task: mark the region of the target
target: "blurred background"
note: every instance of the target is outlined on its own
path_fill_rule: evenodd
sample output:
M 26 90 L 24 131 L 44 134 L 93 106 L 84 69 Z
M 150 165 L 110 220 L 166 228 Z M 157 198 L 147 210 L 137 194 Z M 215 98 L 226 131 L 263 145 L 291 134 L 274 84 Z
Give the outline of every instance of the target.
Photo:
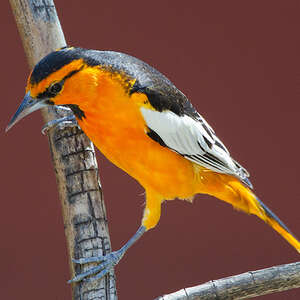
M 56 1 L 57 10 L 68 44 L 88 48 L 122 51 L 137 57 L 152 65 L 170 78 L 180 90 L 184 92 L 198 110 L 207 120 L 231 152 L 233 157 L 248 169 L 257 194 L 287 225 L 296 236 L 300 236 L 299 152 L 300 148 L 299 134 L 300 84 L 299 59 L 300 1 L 294 1 L 129 1 L 91 1 Z M 29 70 L 15 23 L 8 1 L 0 1 L 0 15 L 2 43 L 1 52 L 1 105 L 0 132 L 1 184 L 0 233 L 0 290 L 2 299 L 70 299 L 69 271 L 61 211 L 47 140 L 41 133 L 42 121 L 39 111 L 25 119 L 5 135 L 4 129 L 22 99 Z M 274 231 L 257 218 L 235 211 L 227 204 L 208 196 L 198 195 L 193 204 L 177 200 L 163 204 L 161 221 L 157 227 L 146 234 L 129 252 L 116 268 L 117 284 L 119 299 L 136 299 L 151 300 L 158 296 L 211 280 L 271 266 L 299 261 L 299 254 Z M 132 179 L 114 166 L 98 152 L 98 156 L 113 250 L 118 249 L 138 228 L 142 216 L 144 200 L 143 189 Z M 300 290 L 264 296 L 259 299 L 300 299 Z

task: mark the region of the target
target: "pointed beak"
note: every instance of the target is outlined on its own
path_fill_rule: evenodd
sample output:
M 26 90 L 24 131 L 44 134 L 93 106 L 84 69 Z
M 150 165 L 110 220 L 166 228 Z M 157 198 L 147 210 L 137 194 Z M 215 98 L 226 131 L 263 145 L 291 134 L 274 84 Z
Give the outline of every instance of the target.
M 47 106 L 44 99 L 40 100 L 35 99 L 30 96 L 30 92 L 28 92 L 25 96 L 21 104 L 11 119 L 5 130 L 6 132 L 11 128 L 19 121 L 26 116 L 31 113 L 46 106 Z

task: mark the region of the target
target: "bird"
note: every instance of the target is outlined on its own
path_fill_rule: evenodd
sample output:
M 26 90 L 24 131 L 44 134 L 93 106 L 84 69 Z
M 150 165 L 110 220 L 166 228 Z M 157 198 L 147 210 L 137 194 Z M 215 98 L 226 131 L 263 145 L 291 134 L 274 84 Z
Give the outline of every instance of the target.
M 8 130 L 26 115 L 46 106 L 57 106 L 66 107 L 72 110 L 73 116 L 52 121 L 50 127 L 67 122 L 77 124 L 108 160 L 137 180 L 145 191 L 146 204 L 140 226 L 135 234 L 121 248 L 106 255 L 87 258 L 77 258 L 73 260 L 76 264 L 98 263 L 97 266 L 75 276 L 70 282 L 100 278 L 107 274 L 121 259 L 130 247 L 146 232 L 157 225 L 161 214 L 161 204 L 165 201 L 176 199 L 192 201 L 196 194 L 208 194 L 228 203 L 238 210 L 255 215 L 271 226 L 276 231 L 300 253 L 300 243 L 285 225 L 254 193 L 247 170 L 231 157 L 230 153 L 213 129 L 197 111 L 184 94 L 166 77 L 148 64 L 130 55 L 112 51 L 101 51 L 68 46 L 56 50 L 47 55 L 36 64 L 28 78 L 25 97 L 6 128 Z

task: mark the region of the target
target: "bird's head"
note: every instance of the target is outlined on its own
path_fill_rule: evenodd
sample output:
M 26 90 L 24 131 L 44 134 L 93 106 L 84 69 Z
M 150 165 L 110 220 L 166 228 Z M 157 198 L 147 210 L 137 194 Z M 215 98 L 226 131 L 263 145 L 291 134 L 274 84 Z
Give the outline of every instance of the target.
M 65 48 L 52 52 L 45 57 L 35 66 L 28 79 L 26 89 L 26 94 L 21 104 L 7 126 L 6 131 L 8 130 L 20 120 L 29 114 L 48 105 L 62 105 L 71 108 L 77 117 L 83 116 L 85 107 L 94 99 L 99 95 L 99 85 L 103 86 L 107 85 L 106 81 L 113 79 L 114 82 L 120 82 L 121 77 L 124 87 L 133 85 L 134 81 L 130 79 L 122 70 L 117 72 L 114 67 L 109 52 L 102 51 L 102 54 L 99 56 L 100 51 L 89 50 L 70 47 L 72 48 Z M 117 73 L 118 77 L 113 75 Z

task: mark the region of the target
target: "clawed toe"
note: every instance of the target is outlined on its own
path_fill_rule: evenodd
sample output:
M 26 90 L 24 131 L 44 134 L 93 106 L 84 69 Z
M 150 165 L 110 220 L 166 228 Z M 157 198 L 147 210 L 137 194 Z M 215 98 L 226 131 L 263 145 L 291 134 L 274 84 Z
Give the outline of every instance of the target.
M 108 274 L 111 269 L 119 262 L 126 252 L 130 246 L 134 244 L 144 233 L 146 231 L 146 227 L 142 225 L 134 235 L 122 248 L 117 251 L 112 252 L 104 256 L 100 256 L 87 258 L 73 259 L 73 262 L 77 264 L 82 264 L 99 262 L 100 264 L 82 273 L 77 275 L 72 279 L 67 282 L 70 283 L 77 282 L 82 280 L 87 281 L 93 281 L 101 278 Z
M 88 263 L 101 262 L 100 264 L 82 273 L 77 275 L 72 279 L 67 282 L 70 283 L 77 282 L 82 280 L 87 281 L 93 281 L 97 279 L 99 279 L 105 276 L 120 260 L 124 254 L 124 252 L 119 250 L 108 254 L 108 255 L 104 256 L 85 258 L 77 259 L 73 259 L 72 261 L 77 264 L 84 264 Z
M 53 120 L 50 121 L 45 124 L 42 129 L 42 134 L 46 134 L 46 132 L 50 129 L 54 127 L 57 127 L 61 129 L 65 127 L 79 127 L 79 126 L 76 119 L 74 115 L 70 115 L 65 117 Z
M 100 279 L 106 275 L 110 270 L 111 269 L 105 269 L 96 275 L 92 277 L 83 279 L 85 281 L 91 282 L 96 280 L 99 279 Z
M 84 272 L 80 274 L 79 274 L 72 279 L 67 282 L 69 283 L 76 282 L 80 281 L 89 276 L 93 274 L 97 273 L 103 268 L 102 265 L 101 265 L 94 267 L 85 272 Z

